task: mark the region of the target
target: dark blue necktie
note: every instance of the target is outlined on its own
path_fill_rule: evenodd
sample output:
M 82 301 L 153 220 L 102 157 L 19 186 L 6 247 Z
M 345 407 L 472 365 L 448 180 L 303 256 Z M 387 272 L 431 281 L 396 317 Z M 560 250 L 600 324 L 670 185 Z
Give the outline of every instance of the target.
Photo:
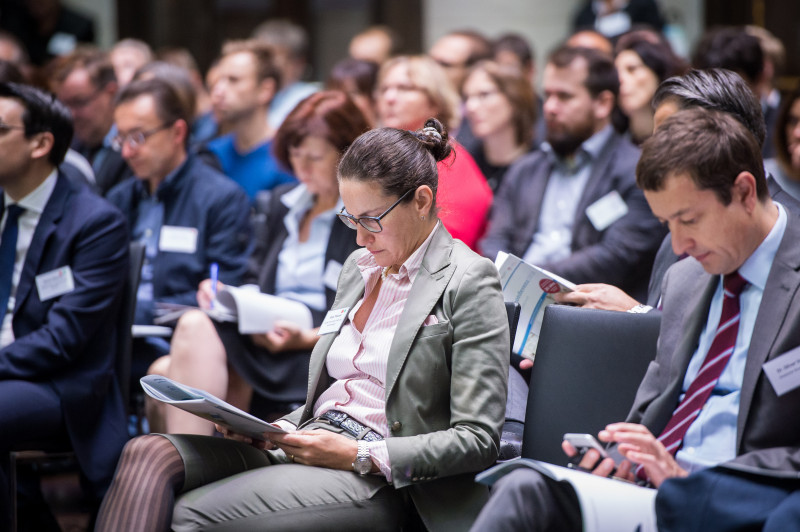
M 6 313 L 11 292 L 13 274 L 15 262 L 18 231 L 18 219 L 25 209 L 15 204 L 7 206 L 7 216 L 5 226 L 0 237 L 0 324 Z

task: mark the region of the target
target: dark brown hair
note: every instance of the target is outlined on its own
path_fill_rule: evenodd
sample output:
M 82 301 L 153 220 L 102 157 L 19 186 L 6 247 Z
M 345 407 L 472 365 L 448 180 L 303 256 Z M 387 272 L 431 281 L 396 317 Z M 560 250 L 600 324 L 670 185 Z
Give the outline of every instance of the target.
M 116 96 L 114 104 L 115 109 L 121 104 L 132 101 L 141 96 L 151 96 L 155 104 L 155 110 L 158 117 L 164 124 L 171 124 L 181 119 L 188 125 L 191 121 L 191 115 L 187 116 L 188 111 L 176 88 L 168 81 L 158 78 L 143 80 L 133 81 L 122 88 Z
M 445 127 L 436 118 L 431 118 L 426 121 L 424 128 L 414 132 L 392 128 L 382 128 L 371 130 L 356 139 L 341 159 L 338 170 L 338 176 L 340 180 L 350 179 L 365 182 L 373 182 L 378 184 L 386 196 L 400 197 L 408 191 L 423 185 L 429 186 L 433 192 L 435 213 L 435 202 L 438 185 L 438 176 L 437 163 L 447 158 L 452 152 Z M 413 195 L 408 195 L 404 202 L 412 201 Z
M 611 57 L 595 49 L 563 46 L 554 51 L 549 57 L 548 62 L 558 68 L 567 68 L 575 61 L 579 59 L 585 60 L 587 65 L 587 76 L 584 81 L 584 85 L 592 96 L 596 97 L 604 91 L 610 91 L 616 97 L 619 92 L 620 83 L 616 69 Z
M 757 196 L 761 202 L 769 196 L 766 182 L 760 146 L 752 133 L 733 117 L 726 113 L 697 108 L 679 111 L 663 122 L 650 138 L 643 143 L 641 156 L 636 169 L 637 185 L 645 191 L 658 191 L 664 189 L 667 178 L 680 175 L 689 175 L 699 190 L 712 190 L 724 205 L 730 204 L 732 197 L 731 189 L 738 175 L 745 170 L 755 176 Z
M 76 70 L 85 69 L 94 88 L 99 89 L 105 88 L 109 83 L 116 82 L 116 78 L 113 67 L 108 54 L 99 50 L 89 47 L 76 49 L 73 53 L 55 60 L 52 67 L 54 72 L 53 79 L 59 85 L 64 82 L 69 75 Z
M 224 44 L 222 48 L 222 57 L 238 53 L 248 53 L 254 56 L 256 67 L 256 75 L 259 82 L 269 79 L 274 79 L 277 87 L 279 87 L 281 83 L 280 73 L 275 64 L 273 49 L 269 44 L 255 39 L 248 40 L 239 40 L 229 41 Z
M 313 94 L 300 102 L 290 113 L 279 128 L 273 141 L 273 153 L 283 166 L 290 170 L 289 148 L 298 146 L 307 136 L 316 136 L 324 138 L 342 154 L 357 137 L 369 129 L 368 123 L 360 110 L 346 94 L 340 91 L 322 91 Z

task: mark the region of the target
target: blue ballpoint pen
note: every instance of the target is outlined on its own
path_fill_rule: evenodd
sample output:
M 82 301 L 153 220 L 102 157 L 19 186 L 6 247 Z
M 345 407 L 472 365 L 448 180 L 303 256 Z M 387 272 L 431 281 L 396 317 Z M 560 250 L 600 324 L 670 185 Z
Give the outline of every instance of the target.
M 216 298 L 217 292 L 217 288 L 219 268 L 218 263 L 215 262 L 210 264 L 210 274 L 212 297 L 210 308 L 214 308 L 214 302 Z

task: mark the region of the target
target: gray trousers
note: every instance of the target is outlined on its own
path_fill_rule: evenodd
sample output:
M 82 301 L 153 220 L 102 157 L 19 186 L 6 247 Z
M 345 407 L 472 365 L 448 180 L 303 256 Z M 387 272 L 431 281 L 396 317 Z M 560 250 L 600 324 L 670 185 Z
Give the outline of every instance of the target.
M 164 435 L 176 446 L 184 462 L 186 477 L 183 492 L 176 501 L 172 527 L 174 531 L 193 530 L 284 530 L 288 531 L 329 530 L 399 530 L 413 513 L 413 507 L 406 496 L 393 488 L 383 476 L 373 475 L 361 476 L 351 471 L 336 470 L 291 463 L 282 451 L 261 451 L 249 445 L 221 438 L 181 435 Z M 304 429 L 327 429 L 347 435 L 338 428 L 313 424 Z

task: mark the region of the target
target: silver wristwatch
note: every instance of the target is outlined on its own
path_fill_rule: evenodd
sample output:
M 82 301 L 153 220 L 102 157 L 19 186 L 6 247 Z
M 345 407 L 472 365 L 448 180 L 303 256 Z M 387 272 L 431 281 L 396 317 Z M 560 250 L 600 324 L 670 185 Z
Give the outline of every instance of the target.
M 363 476 L 371 472 L 372 468 L 372 462 L 367 442 L 363 440 L 357 440 L 358 445 L 357 456 L 355 460 L 352 464 L 353 470 L 357 473 Z

